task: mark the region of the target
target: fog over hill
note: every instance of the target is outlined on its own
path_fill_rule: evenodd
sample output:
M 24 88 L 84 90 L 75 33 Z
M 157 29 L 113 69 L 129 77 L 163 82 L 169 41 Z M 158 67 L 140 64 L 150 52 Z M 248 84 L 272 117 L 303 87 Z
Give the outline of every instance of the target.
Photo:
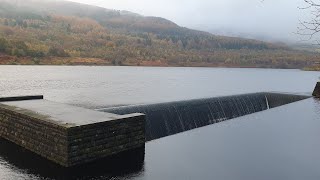
M 299 20 L 303 20 L 309 18 L 309 13 L 304 10 L 301 10 L 297 7 L 304 7 L 305 3 L 301 0 L 219 0 L 163 0 L 159 1 L 151 0 L 109 0 L 105 1 L 97 0 L 73 0 L 73 1 L 96 5 L 113 9 L 126 10 L 149 16 L 159 16 L 173 21 L 182 26 L 211 32 L 215 34 L 230 36 L 234 36 L 264 40 L 277 41 L 283 41 L 292 43 L 296 43 L 300 41 L 301 37 L 295 34 L 299 25 Z
M 164 16 L 142 14 L 138 11 L 127 11 L 124 5 L 123 10 L 115 10 L 111 5 L 107 8 L 68 1 L 54 0 L 0 0 L 0 64 L 71 64 L 123 65 L 168 66 L 212 66 L 245 67 L 288 68 L 301 68 L 313 65 L 320 60 L 317 53 L 298 50 L 292 48 L 283 43 L 273 43 L 255 40 L 252 35 L 245 38 L 222 36 L 199 30 L 195 30 L 181 26 L 181 21 L 169 20 Z M 198 22 L 194 20 L 198 15 L 194 12 L 202 13 L 201 9 L 184 16 L 189 19 L 189 23 Z M 176 0 L 166 4 L 168 10 L 178 5 Z M 245 24 L 236 19 L 232 20 L 237 24 Z M 148 9 L 150 2 L 141 7 Z M 163 3 L 163 7 L 157 7 L 163 11 L 166 9 Z M 152 8 L 160 2 L 154 1 Z M 138 7 L 140 0 L 138 0 L 136 5 L 131 7 Z M 223 12 L 218 18 L 224 19 Z M 185 1 L 191 6 L 193 2 Z M 209 26 L 212 21 L 207 20 Z M 110 1 L 99 1 L 105 3 Z M 176 13 L 180 13 L 178 8 Z M 89 1 L 93 2 L 100 3 L 97 1 Z M 181 7 L 186 6 L 182 3 Z M 124 0 L 118 1 L 124 3 Z

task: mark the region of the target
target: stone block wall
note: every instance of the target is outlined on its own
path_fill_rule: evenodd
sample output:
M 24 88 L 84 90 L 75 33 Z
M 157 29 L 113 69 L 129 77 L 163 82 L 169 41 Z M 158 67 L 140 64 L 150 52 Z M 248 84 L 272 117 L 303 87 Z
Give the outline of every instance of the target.
M 112 121 L 104 122 L 83 126 L 73 127 L 68 130 L 68 144 L 69 166 L 72 166 L 92 161 L 96 159 L 99 159 L 133 149 L 140 148 L 145 146 L 145 119 L 144 115 L 136 114 L 136 116 L 123 116 L 123 118 Z
M 0 108 L 0 136 L 39 155 L 63 166 L 66 166 L 68 161 L 67 146 L 68 148 L 67 135 L 67 129 L 58 125 L 53 124 L 37 118 L 24 114 L 18 113 L 5 106 L 1 105 Z
M 79 165 L 101 159 L 102 158 L 122 152 L 137 148 L 145 147 L 145 116 L 142 114 L 135 114 L 119 116 L 119 119 L 92 124 L 77 126 L 70 125 L 70 127 L 63 126 L 49 121 L 45 117 L 38 114 L 26 111 L 25 113 L 17 112 L 12 107 L 0 104 L 0 136 L 39 155 L 60 165 L 65 167 L 69 167 Z

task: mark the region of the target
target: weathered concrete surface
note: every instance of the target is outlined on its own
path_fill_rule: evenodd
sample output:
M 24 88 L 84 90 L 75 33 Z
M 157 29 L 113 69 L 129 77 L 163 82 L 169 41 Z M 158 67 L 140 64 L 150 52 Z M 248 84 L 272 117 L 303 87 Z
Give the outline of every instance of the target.
M 2 102 L 0 105 L 0 136 L 65 167 L 74 166 L 93 161 L 122 152 L 137 148 L 145 147 L 145 116 L 141 114 L 118 115 L 109 113 L 104 113 L 82 108 L 53 102 L 45 100 L 30 100 L 28 101 L 18 101 Z
M 320 98 L 320 82 L 317 82 L 317 83 L 314 90 L 312 95 L 315 97 Z

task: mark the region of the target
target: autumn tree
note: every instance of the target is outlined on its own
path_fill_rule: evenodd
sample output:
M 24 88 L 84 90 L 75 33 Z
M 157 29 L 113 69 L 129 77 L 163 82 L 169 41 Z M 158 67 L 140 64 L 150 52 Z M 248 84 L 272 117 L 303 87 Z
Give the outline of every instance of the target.
M 68 57 L 69 55 L 69 54 L 65 52 L 65 50 L 59 47 L 51 47 L 49 50 L 48 55 L 52 56 L 63 57 Z
M 7 40 L 3 38 L 0 38 L 0 52 L 5 52 L 7 48 L 8 44 Z

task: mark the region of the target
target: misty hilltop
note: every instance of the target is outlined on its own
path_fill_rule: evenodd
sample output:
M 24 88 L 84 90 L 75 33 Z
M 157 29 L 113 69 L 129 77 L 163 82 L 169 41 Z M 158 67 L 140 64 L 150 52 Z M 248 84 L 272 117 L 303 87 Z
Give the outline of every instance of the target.
M 242 67 L 302 68 L 310 66 L 319 61 L 318 53 L 294 50 L 284 44 L 275 44 L 256 40 L 213 35 L 209 33 L 181 27 L 165 18 L 143 16 L 132 12 L 107 9 L 99 7 L 66 1 L 51 0 L 0 0 L 0 64 L 86 64 L 109 65 L 139 65 L 162 66 L 217 66 Z

